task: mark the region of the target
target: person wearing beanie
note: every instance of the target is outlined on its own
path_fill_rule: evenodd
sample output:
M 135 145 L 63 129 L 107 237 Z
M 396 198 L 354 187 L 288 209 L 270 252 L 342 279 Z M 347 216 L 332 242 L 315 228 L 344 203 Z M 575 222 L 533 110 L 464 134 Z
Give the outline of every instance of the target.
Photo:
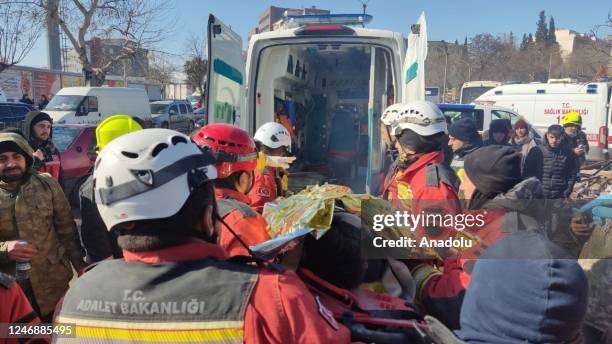
M 464 171 L 464 160 L 466 155 L 473 152 L 482 146 L 482 139 L 477 129 L 474 121 L 470 118 L 463 118 L 451 124 L 449 131 L 449 139 L 448 146 L 453 150 L 453 159 L 450 165 L 456 173 L 460 180 L 462 180 Z
M 460 186 L 460 194 L 465 201 L 463 215 L 480 218 L 481 222 L 462 228 L 460 237 L 471 238 L 470 246 L 450 250 L 443 262 L 443 269 L 438 269 L 428 264 L 422 263 L 412 270 L 418 287 L 417 295 L 429 295 L 421 299 L 421 303 L 426 312 L 438 319 L 446 326 L 452 329 L 459 329 L 459 317 L 463 297 L 471 279 L 471 271 L 475 262 L 488 247 L 508 233 L 524 230 L 540 230 L 543 225 L 541 221 L 544 209 L 541 203 L 542 193 L 540 182 L 535 178 L 523 180 L 520 173 L 520 154 L 510 146 L 491 145 L 480 148 L 477 153 L 466 155 L 464 178 Z
M 523 119 L 520 119 L 515 123 L 514 128 L 513 135 L 510 142 L 512 146 L 516 148 L 521 154 L 521 172 L 524 168 L 525 160 L 531 149 L 537 146 L 537 144 L 534 138 L 529 124 Z
M 80 273 L 85 266 L 79 239 L 70 206 L 59 184 L 49 175 L 33 170 L 34 152 L 25 139 L 17 133 L 3 131 L 0 135 L 0 273 L 15 275 L 15 261 L 20 260 L 30 260 L 31 266 L 29 282 L 24 281 L 20 283 L 31 303 L 43 322 L 50 322 L 55 305 L 68 289 L 68 284 L 73 276 L 73 268 Z
M 38 171 L 50 173 L 54 179 L 58 181 L 62 184 L 62 172 L 60 162 L 60 153 L 52 141 L 52 125 L 53 121 L 48 113 L 37 111 L 30 111 L 25 118 L 23 126 L 23 133 L 34 151 L 34 161 L 33 168 Z
M 581 343 L 581 326 L 584 321 L 588 302 L 588 285 L 585 273 L 575 260 L 570 257 L 565 250 L 551 242 L 540 233 L 533 231 L 519 231 L 508 235 L 497 242 L 484 252 L 475 264 L 471 282 L 466 292 L 460 316 L 460 329 L 454 333 L 464 343 L 489 343 L 506 344 L 523 343 L 544 344 Z M 450 339 L 442 343 L 459 343 L 448 330 L 443 328 L 437 320 L 427 316 L 425 320 L 432 326 L 430 332 L 433 337 L 445 337 Z
M 490 122 L 489 129 L 489 138 L 485 141 L 484 145 L 509 145 L 509 139 L 511 128 L 509 120 L 503 119 L 495 119 Z

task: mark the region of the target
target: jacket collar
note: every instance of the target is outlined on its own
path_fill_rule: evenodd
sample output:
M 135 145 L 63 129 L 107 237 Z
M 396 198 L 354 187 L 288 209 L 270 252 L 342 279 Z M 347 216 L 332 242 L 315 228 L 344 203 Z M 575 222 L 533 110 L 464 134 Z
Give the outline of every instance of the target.
M 241 193 L 235 190 L 228 189 L 224 188 L 216 188 L 215 191 L 215 195 L 217 199 L 219 199 L 230 198 L 246 204 L 250 206 L 250 200 L 248 196 Z
M 152 251 L 134 252 L 123 250 L 124 260 L 127 262 L 140 262 L 150 264 L 169 262 L 175 262 L 193 260 L 199 260 L 209 258 L 224 260 L 228 258 L 226 251 L 221 246 L 203 241 L 204 240 L 193 239 L 191 242 L 184 244 Z

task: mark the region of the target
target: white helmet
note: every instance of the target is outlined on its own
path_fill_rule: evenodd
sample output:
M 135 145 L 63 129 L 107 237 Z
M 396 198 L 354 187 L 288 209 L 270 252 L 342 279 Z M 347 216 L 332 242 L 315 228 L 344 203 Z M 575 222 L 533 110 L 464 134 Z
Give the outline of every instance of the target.
M 284 146 L 290 151 L 291 147 L 291 137 L 288 131 L 282 124 L 275 122 L 269 122 L 262 125 L 256 132 L 254 136 L 254 140 L 261 143 L 267 147 L 274 149 Z
M 216 178 L 216 170 L 213 165 L 215 159 L 212 153 L 204 152 L 184 134 L 169 129 L 149 129 L 126 134 L 110 142 L 100 153 L 95 162 L 93 175 L 95 200 L 102 219 L 109 230 L 117 224 L 138 220 L 167 218 L 177 213 L 184 204 L 193 189 L 199 186 L 202 182 Z
M 443 132 L 447 134 L 447 123 L 444 115 L 440 109 L 433 103 L 426 101 L 415 101 L 405 104 L 399 112 L 395 121 L 392 125 L 392 134 L 397 136 L 401 134 L 404 129 L 409 129 L 422 136 L 428 136 Z
M 397 118 L 398 113 L 399 113 L 403 106 L 404 105 L 400 103 L 396 103 L 389 106 L 385 109 L 381 117 L 381 120 L 384 125 L 388 126 L 392 126 L 394 122 Z

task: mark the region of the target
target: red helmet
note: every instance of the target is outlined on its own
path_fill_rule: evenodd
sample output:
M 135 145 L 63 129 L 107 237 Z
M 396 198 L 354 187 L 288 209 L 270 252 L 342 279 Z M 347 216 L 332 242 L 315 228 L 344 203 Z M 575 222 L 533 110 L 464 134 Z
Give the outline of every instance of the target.
M 216 153 L 217 159 L 216 167 L 218 179 L 222 179 L 227 177 L 234 173 L 242 171 L 250 171 L 254 170 L 257 164 L 257 155 L 255 143 L 246 131 L 230 124 L 218 123 L 203 126 L 193 137 L 194 142 L 201 147 L 209 147 L 212 151 Z

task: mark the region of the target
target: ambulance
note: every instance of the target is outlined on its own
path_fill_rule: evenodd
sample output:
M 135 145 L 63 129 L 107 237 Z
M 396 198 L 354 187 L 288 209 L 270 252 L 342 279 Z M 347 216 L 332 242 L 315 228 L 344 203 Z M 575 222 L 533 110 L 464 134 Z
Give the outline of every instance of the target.
M 612 141 L 610 129 L 612 125 L 612 111 L 610 107 L 610 100 L 612 92 L 612 83 L 604 83 L 600 82 L 583 84 L 573 83 L 541 83 L 502 85 L 486 92 L 475 100 L 475 104 L 486 104 L 506 107 L 512 109 L 544 133 L 551 124 L 560 124 L 563 117 L 566 113 L 576 111 L 580 113 L 582 118 L 582 129 L 585 133 L 589 141 L 590 150 L 587 159 L 592 160 L 604 160 L 610 158 L 608 148 Z
M 384 146 L 380 133 L 380 115 L 387 106 L 405 100 L 402 89 L 414 73 L 415 66 L 405 66 L 404 60 L 407 53 L 407 44 L 402 33 L 364 27 L 373 18 L 366 14 L 348 14 L 285 16 L 278 30 L 252 35 L 245 57 L 241 37 L 211 13 L 208 23 L 208 53 L 210 64 L 207 85 L 208 123 L 222 122 L 237 125 L 252 134 L 266 122 L 279 121 L 289 129 L 293 137 L 294 153 L 298 158 L 292 167 L 292 181 L 305 184 L 329 181 L 349 186 L 354 192 L 377 192 L 383 178 Z M 406 28 L 426 37 L 423 14 L 421 24 Z

